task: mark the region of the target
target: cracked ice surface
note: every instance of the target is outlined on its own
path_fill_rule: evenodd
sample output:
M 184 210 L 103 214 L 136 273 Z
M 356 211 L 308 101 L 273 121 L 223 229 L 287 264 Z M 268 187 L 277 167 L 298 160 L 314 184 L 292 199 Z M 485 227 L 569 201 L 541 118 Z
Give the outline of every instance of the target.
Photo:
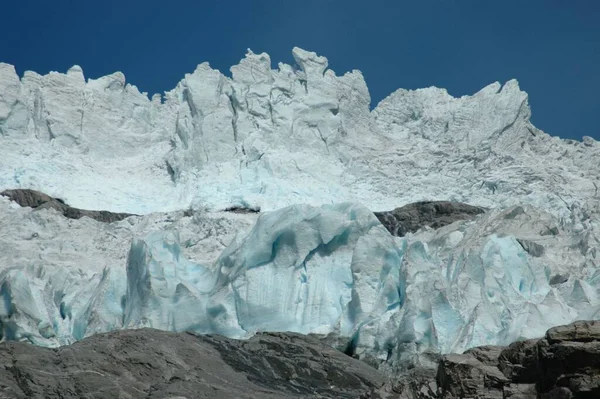
M 424 351 L 460 351 L 480 344 L 504 344 L 518 339 L 539 336 L 549 327 L 582 318 L 596 318 L 600 304 L 597 293 L 600 286 L 594 248 L 599 244 L 595 228 L 582 235 L 578 233 L 580 226 L 529 206 L 490 211 L 473 221 L 461 221 L 437 230 L 426 230 L 401 238 L 392 238 L 369 210 L 359 205 L 293 206 L 262 214 L 198 213 L 190 217 L 180 212 L 134 217 L 108 225 L 90 219 L 68 220 L 52 210 L 16 209 L 4 198 L 3 208 L 2 263 L 11 265 L 0 274 L 0 289 L 4 306 L 1 315 L 3 336 L 49 346 L 64 344 L 101 331 L 148 326 L 175 331 L 190 330 L 242 338 L 259 331 L 291 331 L 334 335 L 334 342 L 340 349 L 351 347 L 356 355 L 382 367 L 398 367 L 417 361 Z M 528 240 L 546 248 L 542 254 L 530 255 L 518 241 Z M 550 285 L 551 278 L 557 274 L 569 275 L 568 282 Z
M 64 198 L 73 207 L 145 214 L 193 207 L 217 210 L 236 205 L 271 210 L 298 203 L 317 205 L 350 201 L 364 204 L 374 211 L 393 209 L 399 205 L 424 199 L 453 200 L 489 207 L 531 204 L 566 217 L 572 204 L 598 195 L 600 145 L 589 137 L 580 142 L 551 137 L 531 125 L 527 96 L 513 79 L 504 85 L 493 83 L 472 96 L 454 98 L 442 89 L 397 90 L 369 112 L 370 96 L 360 71 L 352 71 L 338 77 L 328 66 L 327 58 L 297 48 L 293 50 L 297 67 L 281 64 L 273 71 L 269 55 L 249 52 L 239 65 L 231 67 L 231 79 L 203 63 L 172 90 L 149 99 L 119 73 L 86 81 L 80 67 L 72 67 L 66 74 L 52 73 L 42 76 L 28 70 L 20 80 L 12 66 L 0 63 L 0 189 L 26 187 Z
M 364 326 L 384 328 L 387 320 L 401 313 L 405 286 L 401 272 L 402 251 L 369 209 L 359 205 L 341 204 L 317 208 L 306 205 L 293 206 L 262 215 L 246 236 L 238 237 L 207 266 L 187 260 L 182 250 L 181 235 L 175 230 L 155 231 L 133 240 L 129 252 L 122 247 L 120 260 L 127 253 L 127 268 L 100 263 L 82 268 L 75 266 L 86 257 L 79 250 L 86 247 L 98 250 L 113 238 L 130 236 L 150 219 L 104 225 L 88 219 L 65 223 L 55 211 L 33 211 L 25 216 L 38 222 L 47 221 L 55 230 L 51 237 L 27 237 L 29 247 L 38 245 L 48 256 L 66 238 L 57 236 L 58 230 L 88 229 L 96 232 L 89 242 L 73 241 L 72 253 L 62 251 L 53 259 L 51 272 L 49 265 L 30 265 L 28 261 L 7 270 L 1 276 L 4 307 L 2 314 L 3 335 L 11 339 L 27 339 L 42 345 L 64 344 L 98 332 L 121 328 L 151 327 L 179 331 L 191 330 L 203 333 L 218 333 L 236 337 L 246 337 L 258 331 L 288 331 L 326 334 L 336 330 L 344 337 L 354 336 Z M 206 221 L 176 220 L 182 230 Z

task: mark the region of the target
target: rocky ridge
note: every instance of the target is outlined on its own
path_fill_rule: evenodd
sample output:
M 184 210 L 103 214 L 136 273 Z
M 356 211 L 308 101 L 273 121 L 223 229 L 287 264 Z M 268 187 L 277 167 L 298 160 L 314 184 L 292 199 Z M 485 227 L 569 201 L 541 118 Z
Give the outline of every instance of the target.
M 402 237 L 409 233 L 414 233 L 425 227 L 436 229 L 440 228 L 460 220 L 469 220 L 485 212 L 484 208 L 477 207 L 466 204 L 446 201 L 421 201 L 423 202 L 412 203 L 388 212 L 375 212 L 375 215 L 391 234 L 395 236 Z
M 120 331 L 95 335 L 72 345 L 50 349 L 17 342 L 0 343 L 0 398 L 20 399 L 49 398 L 151 398 L 191 399 L 202 398 L 359 398 L 380 397 L 376 392 L 385 382 L 385 376 L 365 364 L 325 346 L 315 339 L 297 334 L 283 333 L 260 334 L 246 341 L 233 340 L 218 336 L 199 336 L 187 333 L 173 333 L 150 329 Z
M 71 219 L 78 219 L 85 216 L 100 222 L 110 223 L 122 220 L 130 216 L 136 216 L 136 215 L 125 213 L 115 213 L 107 211 L 101 211 L 85 210 L 72 207 L 68 205 L 61 199 L 51 197 L 41 192 L 29 189 L 13 189 L 0 192 L 0 196 L 4 196 L 17 203 L 22 207 L 30 207 L 36 209 L 54 209 L 64 216 Z
M 446 354 L 441 359 L 435 375 L 433 371 L 409 381 L 415 374 L 401 377 L 402 382 L 393 389 L 406 397 L 423 398 L 542 398 L 547 399 L 570 398 L 595 398 L 600 396 L 600 321 L 578 321 L 569 325 L 559 326 L 549 329 L 543 338 L 515 342 L 505 347 L 497 346 L 488 346 L 472 348 L 462 354 Z M 423 387 L 435 387 L 435 389 L 423 389 Z
M 50 349 L 17 342 L 0 343 L 0 398 L 112 398 L 117 397 L 140 398 L 298 398 L 449 399 L 453 398 L 524 399 L 594 398 L 600 396 L 600 322 L 580 321 L 550 329 L 543 338 L 516 342 L 506 347 L 490 346 L 473 348 L 462 354 L 448 354 L 441 357 L 436 368 L 416 368 L 397 375 L 387 375 L 324 344 L 316 337 L 290 333 L 261 333 L 247 340 L 234 340 L 219 336 L 173 333 L 150 329 L 126 330 L 95 335 L 71 345 Z

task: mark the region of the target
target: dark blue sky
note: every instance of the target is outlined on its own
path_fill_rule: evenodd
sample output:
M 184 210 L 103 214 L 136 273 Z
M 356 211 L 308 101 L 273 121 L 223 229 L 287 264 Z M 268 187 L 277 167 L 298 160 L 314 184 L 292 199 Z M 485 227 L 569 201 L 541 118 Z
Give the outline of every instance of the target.
M 125 73 L 128 81 L 151 94 L 171 89 L 188 72 L 204 60 L 229 76 L 229 67 L 237 63 L 249 47 L 255 52 L 268 51 L 275 67 L 279 61 L 292 63 L 291 48 L 297 46 L 325 55 L 337 74 L 360 68 L 371 91 L 372 107 L 397 88 L 443 87 L 456 96 L 474 93 L 489 83 L 517 78 L 530 97 L 534 124 L 550 134 L 579 139 L 585 134 L 600 139 L 600 0 L 594 0 L 336 0 L 198 0 L 194 1 L 162 0 L 52 0 L 6 0 L 1 7 L 0 61 L 14 64 L 20 76 L 26 69 L 46 73 L 51 70 L 64 72 L 73 64 L 82 65 L 86 77 L 94 78 L 119 70 Z

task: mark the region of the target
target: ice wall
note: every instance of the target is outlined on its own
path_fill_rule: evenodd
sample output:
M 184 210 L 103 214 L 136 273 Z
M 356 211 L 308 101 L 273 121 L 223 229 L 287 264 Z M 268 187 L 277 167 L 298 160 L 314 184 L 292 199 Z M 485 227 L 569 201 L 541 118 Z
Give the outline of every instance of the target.
M 513 79 L 504 85 L 493 83 L 472 96 L 454 98 L 442 89 L 398 90 L 369 111 L 370 98 L 364 78 L 358 70 L 336 76 L 325 57 L 297 48 L 292 50 L 296 65 L 279 64 L 274 70 L 269 55 L 249 52 L 227 77 L 203 62 L 172 90 L 149 99 L 119 73 L 86 81 L 80 67 L 72 67 L 66 74 L 25 72 L 20 80 L 12 66 L 0 64 L 0 188 L 33 188 L 64 199 L 74 207 L 140 213 L 177 210 L 189 207 L 221 210 L 235 205 L 271 210 L 298 203 L 318 205 L 350 201 L 364 204 L 375 211 L 392 209 L 403 204 L 423 200 L 453 200 L 491 207 L 531 204 L 567 217 L 570 206 L 598 196 L 600 146 L 589 136 L 581 142 L 550 137 L 532 126 L 527 96 Z
M 53 210 L 4 209 L 5 217 L 26 222 L 2 234 L 2 263 L 12 265 L 0 273 L 0 322 L 3 338 L 23 340 L 46 346 L 66 344 L 98 332 L 122 328 L 150 327 L 175 331 L 189 330 L 245 338 L 258 331 L 291 331 L 324 335 L 331 344 L 380 368 L 391 369 L 427 361 L 429 352 L 459 352 L 476 345 L 503 344 L 519 339 L 540 336 L 548 327 L 583 318 L 596 318 L 600 307 L 596 224 L 581 235 L 581 225 L 529 206 L 489 211 L 472 221 L 459 221 L 437 230 L 426 229 L 402 238 L 393 238 L 366 207 L 348 203 L 315 207 L 300 204 L 257 216 L 249 215 L 151 215 L 107 225 L 87 218 L 67 221 Z M 198 243 L 201 233 L 212 232 Z M 228 245 L 217 244 L 226 238 Z

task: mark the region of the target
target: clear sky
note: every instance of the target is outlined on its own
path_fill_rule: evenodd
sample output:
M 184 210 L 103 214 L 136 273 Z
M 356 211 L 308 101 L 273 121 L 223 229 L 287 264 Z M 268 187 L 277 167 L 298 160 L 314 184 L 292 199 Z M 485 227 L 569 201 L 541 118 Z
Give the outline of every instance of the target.
M 279 61 L 293 64 L 292 47 L 298 46 L 328 57 L 331 68 L 340 74 L 356 68 L 363 72 L 371 93 L 372 106 L 398 88 L 412 89 L 430 86 L 444 87 L 454 96 L 472 94 L 489 83 L 516 78 L 528 94 L 536 126 L 553 135 L 579 139 L 585 135 L 600 138 L 600 0 L 248 0 L 73 0 L 6 0 L 0 7 L 0 60 L 15 65 L 20 76 L 26 69 L 46 74 L 50 70 L 64 72 L 74 64 L 81 65 L 87 78 L 95 78 L 116 71 L 124 72 L 128 82 L 151 94 L 172 89 L 183 76 L 204 61 L 228 75 L 230 66 L 238 63 L 248 49 L 270 53 L 274 68 Z

